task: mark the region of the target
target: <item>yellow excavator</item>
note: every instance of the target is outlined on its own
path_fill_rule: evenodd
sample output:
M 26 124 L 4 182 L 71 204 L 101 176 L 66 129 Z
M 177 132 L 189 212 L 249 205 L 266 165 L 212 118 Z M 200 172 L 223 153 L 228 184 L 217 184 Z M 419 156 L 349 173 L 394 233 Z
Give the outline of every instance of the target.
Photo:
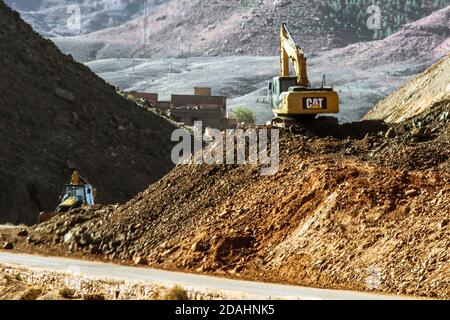
M 44 211 L 39 214 L 39 223 L 41 223 L 49 220 L 55 216 L 59 213 L 65 212 L 88 205 L 95 205 L 95 194 L 96 190 L 87 180 L 80 176 L 78 172 L 74 171 L 71 176 L 71 180 L 70 183 L 65 185 L 60 200 L 61 201 L 57 208 L 54 212 L 48 212 Z
M 274 78 L 269 84 L 269 93 L 273 111 L 275 117 L 272 121 L 273 124 L 283 126 L 287 123 L 296 122 L 309 119 L 314 119 L 318 114 L 339 113 L 339 95 L 330 87 L 325 87 L 325 76 L 321 88 L 312 88 L 308 78 L 306 57 L 302 49 L 296 43 L 288 30 L 287 25 L 283 23 L 280 29 L 280 76 Z M 295 76 L 290 76 L 290 62 L 292 62 L 295 70 Z

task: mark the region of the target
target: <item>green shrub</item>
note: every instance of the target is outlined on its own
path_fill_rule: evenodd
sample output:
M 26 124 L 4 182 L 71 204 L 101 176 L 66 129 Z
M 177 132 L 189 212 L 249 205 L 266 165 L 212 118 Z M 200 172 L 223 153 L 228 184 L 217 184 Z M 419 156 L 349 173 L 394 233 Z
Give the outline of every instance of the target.
M 420 19 L 430 14 L 435 11 L 450 5 L 450 0 L 320 0 L 315 2 L 321 18 L 322 29 L 335 33 L 348 42 L 361 41 L 365 41 L 375 39 L 381 39 L 399 30 L 403 25 Z M 366 10 L 372 5 L 377 5 L 381 11 L 381 30 L 370 30 L 367 26 L 367 20 L 370 15 Z
M 189 300 L 186 290 L 177 285 L 171 289 L 164 295 L 163 300 Z
M 240 107 L 236 107 L 233 111 L 234 118 L 239 122 L 243 122 L 249 124 L 254 124 L 255 122 L 255 113 L 251 110 L 247 108 L 242 107 L 238 106 Z

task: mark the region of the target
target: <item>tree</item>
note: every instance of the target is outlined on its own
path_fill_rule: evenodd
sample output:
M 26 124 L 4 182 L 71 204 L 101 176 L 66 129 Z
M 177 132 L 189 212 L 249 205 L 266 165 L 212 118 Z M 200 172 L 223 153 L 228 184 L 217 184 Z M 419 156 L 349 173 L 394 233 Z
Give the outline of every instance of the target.
M 321 20 L 324 30 L 338 35 L 343 39 L 350 42 L 357 41 L 366 41 L 372 39 L 381 39 L 397 31 L 406 23 L 415 21 L 428 15 L 434 11 L 450 5 L 450 0 L 327 0 L 329 1 L 320 0 L 317 6 L 319 13 L 323 19 Z M 369 15 L 367 8 L 371 5 L 376 5 L 381 8 L 382 14 L 383 25 L 381 30 L 375 31 L 366 27 L 366 22 Z
M 233 111 L 234 118 L 239 122 L 243 122 L 249 124 L 254 124 L 255 122 L 255 115 L 254 111 L 244 107 L 238 106 Z

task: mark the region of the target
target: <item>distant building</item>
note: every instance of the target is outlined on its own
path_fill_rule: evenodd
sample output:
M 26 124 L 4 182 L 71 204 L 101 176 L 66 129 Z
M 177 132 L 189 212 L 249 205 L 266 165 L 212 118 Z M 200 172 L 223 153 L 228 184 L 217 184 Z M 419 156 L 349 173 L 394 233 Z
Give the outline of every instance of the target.
M 130 92 L 130 94 L 148 101 L 150 105 L 168 113 L 175 121 L 190 126 L 194 125 L 195 121 L 203 121 L 203 128 L 209 127 L 223 130 L 230 127 L 234 121 L 230 119 L 227 119 L 227 113 L 226 109 L 227 99 L 225 96 L 212 96 L 211 88 L 205 87 L 194 87 L 194 95 L 171 95 L 171 101 L 158 101 L 158 94 L 154 93 Z

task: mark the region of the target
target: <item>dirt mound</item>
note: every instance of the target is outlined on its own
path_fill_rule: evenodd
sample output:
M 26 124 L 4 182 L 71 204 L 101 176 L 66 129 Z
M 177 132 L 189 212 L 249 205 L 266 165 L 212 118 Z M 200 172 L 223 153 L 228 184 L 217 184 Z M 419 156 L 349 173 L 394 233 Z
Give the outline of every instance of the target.
M 419 119 L 391 127 L 383 126 L 378 122 L 347 124 L 332 130 L 338 134 L 318 137 L 312 128 L 292 128 L 281 132 L 281 162 L 279 172 L 272 177 L 261 177 L 259 166 L 180 166 L 125 205 L 80 209 L 33 228 L 26 242 L 19 236 L 14 236 L 13 242 L 19 249 L 67 252 L 125 262 L 143 260 L 156 267 L 231 275 L 257 280 L 285 282 L 314 286 L 368 290 L 449 298 L 449 264 L 450 160 L 449 147 L 450 119 L 441 119 L 446 106 L 426 115 L 423 126 L 435 129 L 432 136 L 424 137 L 412 136 L 410 130 Z
M 438 105 L 450 103 L 450 54 L 416 78 L 410 81 L 399 89 L 376 105 L 365 117 L 365 119 L 381 119 L 390 122 L 400 122 L 422 113 L 426 110 Z
M 170 152 L 171 148 L 170 137 L 174 127 L 162 118 L 117 94 L 115 88 L 107 84 L 84 66 L 77 63 L 71 58 L 60 53 L 53 43 L 40 37 L 12 11 L 0 1 L 0 58 L 2 65 L 0 72 L 0 150 L 0 222 L 25 223 L 35 223 L 38 211 L 54 209 L 57 204 L 59 192 L 70 177 L 72 168 L 77 168 L 97 189 L 98 201 L 105 203 L 125 202 L 171 169 Z

